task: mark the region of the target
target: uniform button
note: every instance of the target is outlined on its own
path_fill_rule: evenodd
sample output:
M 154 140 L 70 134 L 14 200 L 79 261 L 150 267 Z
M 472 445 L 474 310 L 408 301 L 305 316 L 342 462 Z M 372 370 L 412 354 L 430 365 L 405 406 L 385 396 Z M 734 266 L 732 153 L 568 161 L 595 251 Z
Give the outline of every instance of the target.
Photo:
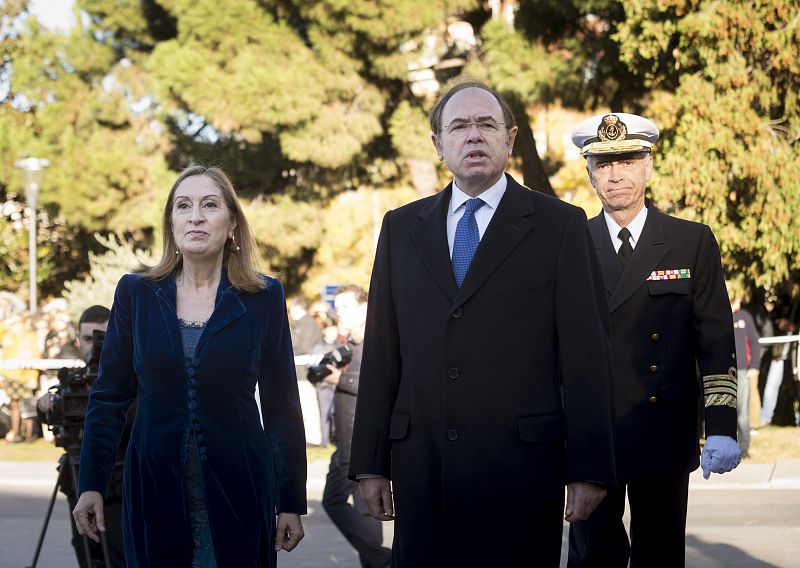
M 649 398 L 649 402 L 653 404 L 657 403 L 658 402 L 658 398 L 656 396 L 652 396 Z
M 189 389 L 188 391 L 188 395 L 190 399 L 195 399 L 196 397 L 196 391 L 193 389 Z
M 204 439 L 205 438 L 201 435 L 197 435 L 196 437 L 196 441 L 199 445 Z
M 203 454 L 201 455 L 200 456 L 200 460 L 203 462 L 207 461 L 207 456 Z
M 649 372 L 656 373 L 658 370 L 658 366 L 656 365 L 651 365 L 649 369 L 651 371 Z
M 447 436 L 450 441 L 454 441 L 458 439 L 460 434 L 459 434 L 458 430 L 454 429 L 451 429 L 447 431 Z
M 459 376 L 459 370 L 456 368 L 450 368 L 448 371 L 448 377 L 451 379 L 457 379 Z
M 735 361 L 736 357 L 735 353 L 734 352 L 732 355 L 732 359 L 734 359 Z
M 194 367 L 188 367 L 187 369 L 187 373 L 189 377 L 194 377 L 195 375 L 195 371 Z
M 196 381 L 193 379 L 189 379 L 188 381 L 188 385 L 190 388 L 194 388 L 196 385 Z
M 653 333 L 651 336 L 651 340 L 654 341 L 656 341 L 660 339 L 660 335 L 657 333 Z
M 188 402 L 188 408 L 193 411 L 194 410 L 197 408 L 197 403 L 193 400 Z
M 196 358 L 192 358 L 192 362 L 191 360 L 192 365 L 196 367 L 197 366 L 199 365 L 199 359 L 195 357 Z
M 198 450 L 201 455 L 206 454 L 206 449 L 204 446 L 200 446 L 198 449 Z
M 453 312 L 452 317 L 455 319 L 462 317 L 463 313 L 463 312 L 461 308 L 459 308 Z

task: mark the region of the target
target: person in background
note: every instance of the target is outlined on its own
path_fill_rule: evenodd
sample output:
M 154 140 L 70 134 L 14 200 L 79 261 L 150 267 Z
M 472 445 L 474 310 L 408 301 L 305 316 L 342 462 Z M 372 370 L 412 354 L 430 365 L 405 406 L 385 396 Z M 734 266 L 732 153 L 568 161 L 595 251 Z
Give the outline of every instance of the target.
M 726 280 L 726 286 L 733 316 L 733 321 L 736 350 L 737 372 L 737 439 L 743 459 L 749 457 L 750 437 L 750 415 L 751 397 L 758 400 L 758 382 L 761 359 L 761 348 L 758 342 L 760 338 L 755 321 L 750 313 L 742 307 L 744 295 L 742 279 Z
M 35 369 L 7 369 L 2 371 L 3 381 L 2 387 L 10 401 L 11 422 L 9 431 L 4 438 L 7 443 L 16 443 L 31 440 L 33 433 L 33 418 L 22 418 L 22 401 L 32 396 L 38 388 L 39 378 L 39 371 Z M 36 331 L 36 317 L 27 314 L 23 316 L 13 315 L 4 322 L 4 331 L 1 338 L 3 359 L 7 360 L 12 359 L 33 360 L 41 357 Z
M 325 448 L 330 444 L 334 431 L 334 425 L 332 420 L 336 385 L 336 377 L 329 375 L 316 384 L 316 388 L 320 415 L 321 437 L 321 447 Z M 311 347 L 309 354 L 321 357 L 342 344 L 337 323 L 328 310 L 318 310 L 314 314 L 314 319 L 321 328 L 322 334 L 322 339 Z
M 125 455 L 135 414 L 135 401 L 129 409 L 125 428 L 119 446 L 111 484 L 104 503 L 105 529 L 106 539 L 111 566 L 105 567 L 102 547 L 93 541 L 89 541 L 89 559 L 85 558 L 82 539 L 71 517 L 72 544 L 79 566 L 90 566 L 100 568 L 125 568 L 125 562 L 122 523 L 122 480 Z M 87 363 L 93 355 L 93 335 L 95 331 L 104 333 L 107 329 L 110 312 L 105 306 L 95 305 L 88 308 L 81 314 L 78 324 L 78 353 Z M 65 461 L 67 457 L 65 453 L 59 463 L 59 469 L 62 473 L 60 489 L 67 499 L 70 512 L 76 507 L 78 497 L 70 466 Z M 53 393 L 46 393 L 37 402 L 37 411 L 42 422 L 46 424 L 48 415 L 53 409 L 54 397 Z M 70 344 L 61 347 L 59 358 L 65 353 L 71 353 Z
M 367 294 L 360 286 L 348 285 L 337 288 L 334 305 L 339 324 L 339 333 L 352 351 L 352 361 L 342 370 L 333 365 L 326 366 L 332 372 L 324 381 L 335 388 L 334 417 L 336 437 L 336 450 L 332 456 L 323 494 L 322 505 L 328 515 L 346 539 L 358 552 L 362 568 L 386 568 L 389 564 L 391 550 L 382 545 L 382 523 L 371 516 L 367 507 L 357 490 L 357 483 L 347 478 L 347 471 L 349 466 L 353 423 L 357 398 L 367 305 Z

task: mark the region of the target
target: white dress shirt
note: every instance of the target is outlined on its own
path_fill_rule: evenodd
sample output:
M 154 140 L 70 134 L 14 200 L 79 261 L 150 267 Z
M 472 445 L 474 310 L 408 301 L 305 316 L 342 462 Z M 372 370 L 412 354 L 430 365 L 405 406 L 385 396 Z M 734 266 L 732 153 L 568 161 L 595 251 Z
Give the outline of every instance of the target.
M 475 211 L 474 215 L 479 231 L 479 238 L 482 238 L 506 190 L 507 180 L 504 173 L 497 182 L 478 196 L 485 204 Z M 465 201 L 473 198 L 459 189 L 454 179 L 452 186 L 452 192 L 447 219 L 447 235 L 450 254 L 452 256 L 454 242 L 457 225 L 465 210 Z
M 631 234 L 630 243 L 634 250 L 641 236 L 647 215 L 647 207 L 644 205 L 636 216 L 627 226 Z M 618 234 L 622 228 L 604 211 L 604 216 L 614 249 L 618 253 L 623 243 Z

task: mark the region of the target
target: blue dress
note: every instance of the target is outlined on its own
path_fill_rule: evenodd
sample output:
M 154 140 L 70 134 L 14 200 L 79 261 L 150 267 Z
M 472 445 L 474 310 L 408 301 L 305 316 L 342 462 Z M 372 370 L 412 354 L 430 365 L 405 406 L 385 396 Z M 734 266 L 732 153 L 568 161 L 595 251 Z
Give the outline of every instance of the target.
M 209 522 L 201 470 L 199 466 L 197 447 L 197 442 L 194 432 L 190 429 L 187 449 L 186 470 L 187 502 L 192 533 L 193 547 L 191 568 L 217 568 Z M 191 361 L 194 356 L 197 345 L 207 322 L 191 322 L 179 318 L 183 348 L 187 369 L 191 366 Z M 196 387 L 195 379 L 190 379 L 189 388 Z

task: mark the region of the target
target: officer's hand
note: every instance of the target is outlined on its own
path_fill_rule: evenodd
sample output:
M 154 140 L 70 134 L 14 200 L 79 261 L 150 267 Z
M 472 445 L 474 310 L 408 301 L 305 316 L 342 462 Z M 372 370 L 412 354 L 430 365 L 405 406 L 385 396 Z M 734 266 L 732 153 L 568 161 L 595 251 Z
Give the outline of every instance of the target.
M 759 375 L 759 369 L 748 369 L 747 372 L 747 376 L 749 380 L 751 380 L 758 379 Z
M 100 538 L 97 531 L 105 532 L 104 514 L 103 505 L 103 497 L 99 492 L 93 491 L 85 491 L 81 495 L 73 511 L 73 515 L 77 529 L 79 534 L 84 534 L 94 541 L 100 543 Z
M 327 364 L 326 367 L 332 373 L 326 377 L 325 376 L 324 382 L 334 385 L 338 385 L 340 378 L 342 374 L 342 370 L 331 364 Z
M 714 435 L 708 437 L 702 451 L 701 460 L 701 465 L 705 480 L 710 477 L 711 472 L 721 474 L 730 471 L 739 465 L 741 458 L 740 448 L 734 439 L 728 436 Z
M 274 547 L 276 551 L 283 550 L 289 551 L 293 550 L 304 536 L 304 532 L 299 514 L 291 513 L 279 513 L 277 521 L 277 533 Z
M 574 522 L 586 520 L 607 494 L 607 489 L 603 485 L 587 482 L 574 482 L 567 485 L 567 500 L 565 508 L 565 520 L 569 522 Z
M 389 480 L 383 477 L 375 477 L 373 478 L 365 478 L 359 480 L 359 489 L 361 496 L 368 506 L 370 514 L 376 519 L 380 521 L 389 521 L 394 520 L 394 512 L 391 488 Z

